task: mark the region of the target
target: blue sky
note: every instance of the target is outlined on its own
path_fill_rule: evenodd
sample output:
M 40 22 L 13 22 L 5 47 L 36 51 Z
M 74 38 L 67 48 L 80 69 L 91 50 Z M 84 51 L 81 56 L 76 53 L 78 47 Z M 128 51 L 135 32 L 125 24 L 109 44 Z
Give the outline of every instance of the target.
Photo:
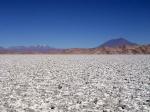
M 0 0 L 0 45 L 5 47 L 10 46 L 18 46 L 23 45 L 27 46 L 29 45 L 46 44 L 53 47 L 60 48 L 67 48 L 80 47 L 84 48 L 97 46 L 106 41 L 113 38 L 117 38 L 122 37 L 134 42 L 140 43 L 141 44 L 145 44 L 150 43 L 150 0 Z

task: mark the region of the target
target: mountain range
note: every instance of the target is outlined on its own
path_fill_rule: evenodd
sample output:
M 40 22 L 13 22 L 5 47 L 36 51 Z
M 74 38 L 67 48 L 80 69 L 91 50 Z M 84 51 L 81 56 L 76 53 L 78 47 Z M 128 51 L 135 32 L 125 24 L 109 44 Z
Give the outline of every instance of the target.
M 116 38 L 118 39 L 113 39 L 109 40 L 102 44 L 97 47 L 93 48 L 74 48 L 64 49 L 49 47 L 48 45 L 44 45 L 28 46 L 15 46 L 6 48 L 2 47 L 0 47 L 0 54 L 150 54 L 150 45 L 140 45 L 133 42 L 131 42 L 123 38 Z

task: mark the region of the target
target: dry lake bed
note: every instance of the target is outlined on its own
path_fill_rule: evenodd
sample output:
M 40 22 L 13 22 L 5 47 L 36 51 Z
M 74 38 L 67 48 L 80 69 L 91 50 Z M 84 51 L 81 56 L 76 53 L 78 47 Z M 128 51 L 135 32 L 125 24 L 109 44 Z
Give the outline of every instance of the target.
M 150 112 L 150 55 L 0 55 L 0 112 Z

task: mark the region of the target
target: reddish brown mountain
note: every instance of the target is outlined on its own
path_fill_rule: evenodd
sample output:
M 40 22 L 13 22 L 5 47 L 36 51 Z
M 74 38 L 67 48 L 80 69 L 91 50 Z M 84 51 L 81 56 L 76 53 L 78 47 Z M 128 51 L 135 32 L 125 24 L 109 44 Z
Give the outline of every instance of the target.
M 79 49 L 68 49 L 64 50 L 64 52 L 62 53 L 69 54 L 150 54 L 150 45 L 145 45 L 129 46 L 125 45 L 120 47 L 114 47 L 116 48 L 112 47 L 104 47 L 96 48 L 82 49 L 77 48 Z
M 150 54 L 150 45 L 139 45 L 135 43 L 129 41 L 123 38 L 119 38 L 117 39 L 113 39 L 106 42 L 95 48 L 83 49 L 78 48 L 74 49 L 65 49 L 63 53 L 70 54 Z

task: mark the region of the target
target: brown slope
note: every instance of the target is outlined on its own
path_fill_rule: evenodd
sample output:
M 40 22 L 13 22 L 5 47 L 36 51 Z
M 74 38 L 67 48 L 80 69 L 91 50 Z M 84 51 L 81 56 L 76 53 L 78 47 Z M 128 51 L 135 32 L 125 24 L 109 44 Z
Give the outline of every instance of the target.
M 133 46 L 125 45 L 124 46 L 112 48 L 113 47 L 109 47 L 93 48 L 86 49 L 80 48 L 68 49 L 64 50 L 64 52 L 62 53 L 67 54 L 150 54 L 150 45 L 137 45 Z

